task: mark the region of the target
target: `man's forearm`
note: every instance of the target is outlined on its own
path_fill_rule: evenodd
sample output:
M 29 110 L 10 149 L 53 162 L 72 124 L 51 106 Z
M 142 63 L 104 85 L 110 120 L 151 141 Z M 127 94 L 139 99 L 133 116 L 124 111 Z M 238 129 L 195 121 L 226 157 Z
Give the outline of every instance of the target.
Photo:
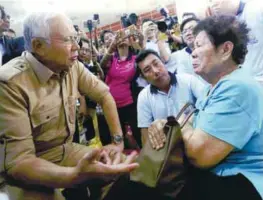
M 174 42 L 181 44 L 183 43 L 182 38 L 178 36 L 174 35 L 172 35 L 171 38 L 172 38 Z
M 16 180 L 19 181 L 23 182 L 30 185 L 40 185 L 52 188 L 64 188 L 71 187 L 75 184 L 77 184 L 75 169 L 76 168 L 70 167 L 63 167 L 52 163 L 43 159 L 33 157 L 24 160 L 20 162 L 13 167 L 8 171 L 8 175 L 9 175 Z
M 104 97 L 101 103 L 102 108 L 108 125 L 110 130 L 111 134 L 121 134 L 122 136 L 122 130 L 120 125 L 119 116 L 118 116 L 116 104 L 113 98 L 110 93 L 105 96 Z
M 165 42 L 163 41 L 158 41 L 158 47 L 160 52 L 160 56 L 163 60 L 164 62 L 168 62 L 168 61 L 170 57 L 169 51 L 168 53 L 165 46 Z

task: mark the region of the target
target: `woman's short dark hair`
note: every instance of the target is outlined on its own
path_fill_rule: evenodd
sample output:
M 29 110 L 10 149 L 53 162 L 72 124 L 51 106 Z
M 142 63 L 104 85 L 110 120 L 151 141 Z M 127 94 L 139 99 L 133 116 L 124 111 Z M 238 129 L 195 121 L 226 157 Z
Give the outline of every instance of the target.
M 135 63 L 136 61 L 136 66 L 137 72 L 138 74 L 142 74 L 140 69 L 138 65 L 138 63 L 139 63 L 145 60 L 146 57 L 151 54 L 156 56 L 157 57 L 161 60 L 160 56 L 159 55 L 156 51 L 150 49 L 146 49 L 141 51 L 140 51 L 136 58 Z
M 233 43 L 234 47 L 233 46 L 232 56 L 233 60 L 238 64 L 242 64 L 244 61 L 247 51 L 247 44 L 249 40 L 248 34 L 249 30 L 245 22 L 240 22 L 235 16 L 227 15 L 218 15 L 220 16 L 215 16 L 209 17 L 199 22 L 197 26 L 194 29 L 193 33 L 195 36 L 202 31 L 205 31 L 209 38 L 211 42 L 216 48 L 220 45 L 227 41 L 229 41 Z
M 104 42 L 104 37 L 106 33 L 110 33 L 114 34 L 114 32 L 110 30 L 103 30 L 100 35 L 100 39 L 104 44 L 105 40 Z

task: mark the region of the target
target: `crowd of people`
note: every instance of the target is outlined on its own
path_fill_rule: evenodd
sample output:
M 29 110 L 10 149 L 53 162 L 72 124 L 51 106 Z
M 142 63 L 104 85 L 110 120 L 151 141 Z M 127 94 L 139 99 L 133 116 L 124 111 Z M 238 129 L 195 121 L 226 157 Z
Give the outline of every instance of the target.
M 156 152 L 163 148 L 167 140 L 164 128 L 168 116 L 177 116 L 184 105 L 189 102 L 196 108 L 196 112 L 185 125 L 182 131 L 185 158 L 190 166 L 185 183 L 175 200 L 208 200 L 221 199 L 258 200 L 263 199 L 263 57 L 262 51 L 263 43 L 260 31 L 263 27 L 263 4 L 258 0 L 210 0 L 207 10 L 207 17 L 200 19 L 193 13 L 184 13 L 179 36 L 168 30 L 164 34 L 159 30 L 157 22 L 151 19 L 142 19 L 142 24 L 136 24 L 133 34 L 127 34 L 123 29 L 116 32 L 105 30 L 101 32 L 99 46 L 91 42 L 89 37 L 74 26 L 68 16 L 59 12 L 46 12 L 32 13 L 24 20 L 23 37 L 16 37 L 15 32 L 10 27 L 10 17 L 5 9 L 1 5 L 0 34 L 0 193 L 5 193 L 10 200 L 29 199 L 40 200 L 81 199 L 174 199 L 153 188 L 130 180 L 129 173 L 140 166 L 136 159 L 141 150 L 148 141 Z M 171 43 L 178 46 L 177 50 L 170 49 Z M 84 130 L 84 139 L 80 136 Z M 94 147 L 91 141 L 96 142 Z

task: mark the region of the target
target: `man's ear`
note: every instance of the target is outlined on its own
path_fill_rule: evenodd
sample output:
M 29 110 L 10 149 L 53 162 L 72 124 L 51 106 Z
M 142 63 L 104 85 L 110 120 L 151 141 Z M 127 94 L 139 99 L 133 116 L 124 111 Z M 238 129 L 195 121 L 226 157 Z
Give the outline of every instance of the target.
M 33 38 L 35 39 L 32 39 L 31 43 L 33 52 L 37 53 L 39 56 L 43 56 L 45 55 L 46 45 L 47 45 L 45 41 L 37 38 Z
M 221 46 L 220 44 L 220 52 L 222 60 L 225 61 L 229 59 L 232 55 L 233 50 L 234 46 L 234 44 L 232 42 L 228 41 L 224 42 Z

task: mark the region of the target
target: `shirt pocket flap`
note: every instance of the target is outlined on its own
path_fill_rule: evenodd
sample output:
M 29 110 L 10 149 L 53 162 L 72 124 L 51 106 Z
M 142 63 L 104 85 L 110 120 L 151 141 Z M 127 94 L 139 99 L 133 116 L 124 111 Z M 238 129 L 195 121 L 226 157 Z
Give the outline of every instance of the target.
M 46 123 L 52 119 L 58 117 L 60 112 L 60 106 L 57 106 L 47 110 L 34 112 L 31 116 L 31 119 L 33 128 L 37 127 L 38 126 Z

